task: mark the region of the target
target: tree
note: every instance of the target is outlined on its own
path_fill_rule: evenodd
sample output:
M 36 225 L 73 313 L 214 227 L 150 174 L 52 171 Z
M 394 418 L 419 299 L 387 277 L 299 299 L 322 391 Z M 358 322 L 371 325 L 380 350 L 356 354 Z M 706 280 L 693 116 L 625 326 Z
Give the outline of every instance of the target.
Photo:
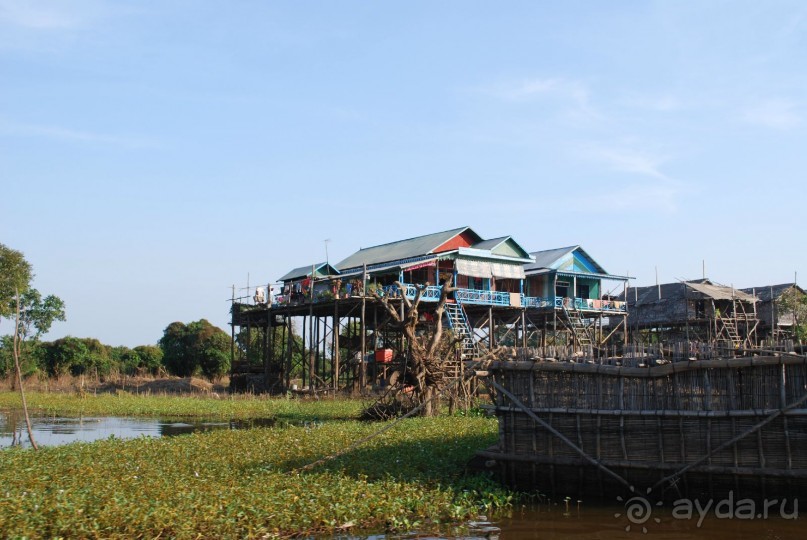
M 163 353 L 163 362 L 169 373 L 180 376 L 188 376 L 194 374 L 194 369 L 193 360 L 187 350 L 187 337 L 188 331 L 186 325 L 181 322 L 173 322 L 167 326 L 162 337 L 159 341 L 159 346 Z
M 225 374 L 230 369 L 230 338 L 228 334 L 204 319 L 186 324 L 179 322 L 172 323 L 165 329 L 164 334 L 159 343 L 163 353 L 163 362 L 170 373 L 180 376 L 192 376 L 200 373 L 210 378 L 214 378 Z
M 419 328 L 420 321 L 419 308 L 422 293 L 426 289 L 426 285 L 416 285 L 416 294 L 414 300 L 409 300 L 405 295 L 401 295 L 400 300 L 404 305 L 403 316 L 399 310 L 399 306 L 390 302 L 390 296 L 380 296 L 376 291 L 370 290 L 370 294 L 378 300 L 401 329 L 409 348 L 404 369 L 411 377 L 414 388 L 415 406 L 422 407 L 423 416 L 432 416 L 437 414 L 436 400 L 439 395 L 447 386 L 447 368 L 451 360 L 456 359 L 458 339 L 443 331 L 442 317 L 449 294 L 455 290 L 450 277 L 442 285 L 441 296 L 434 311 L 434 326 L 428 329 Z M 403 381 L 403 372 L 396 372 L 389 378 L 393 389 L 391 395 L 393 399 L 398 400 L 404 395 L 403 388 L 409 381 Z M 397 281 L 396 285 L 402 292 L 406 288 Z M 369 416 L 374 412 L 367 410 Z
M 807 336 L 807 294 L 801 292 L 797 287 L 794 286 L 787 289 L 782 293 L 777 301 L 777 306 L 780 320 L 784 316 L 792 316 L 794 337 L 799 341 L 804 341 Z
M 15 313 L 14 302 L 17 294 L 27 290 L 33 275 L 31 266 L 24 258 L 23 254 L 0 243 L 0 318 L 13 318 Z
M 48 332 L 55 321 L 65 321 L 65 304 L 58 296 L 49 295 L 43 299 L 39 291 L 35 288 L 30 288 L 20 295 L 20 337 L 24 340 L 30 337 L 37 339 L 43 334 Z
M 133 349 L 133 352 L 137 355 L 138 359 L 137 369 L 145 371 L 153 375 L 157 375 L 163 364 L 163 352 L 159 347 L 152 345 L 147 345 L 143 346 L 138 346 Z
M 56 377 L 70 373 L 77 374 L 83 373 L 88 365 L 92 364 L 91 352 L 82 339 L 67 336 L 44 345 L 45 351 L 43 360 L 47 371 L 49 375 Z
M 16 375 L 23 407 L 29 439 L 33 448 L 38 449 L 37 445 L 34 439 L 23 386 L 20 364 L 20 306 L 21 302 L 20 294 L 28 289 L 32 275 L 31 265 L 25 260 L 23 254 L 0 243 L 0 318 L 9 317 L 14 313 L 13 348 L 13 353 Z M 11 310 L 12 298 L 16 299 L 16 309 Z

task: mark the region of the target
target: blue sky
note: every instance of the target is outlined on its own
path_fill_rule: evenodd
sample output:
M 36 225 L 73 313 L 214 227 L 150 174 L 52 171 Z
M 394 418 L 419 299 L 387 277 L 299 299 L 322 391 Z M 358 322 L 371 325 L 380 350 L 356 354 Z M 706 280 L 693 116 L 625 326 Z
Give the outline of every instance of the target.
M 793 281 L 794 271 L 807 272 L 803 217 L 807 153 L 807 5 L 800 1 L 732 2 L 374 2 L 0 1 L 0 242 L 23 251 L 36 270 L 35 287 L 66 300 L 69 321 L 57 324 L 49 336 L 94 336 L 109 344 L 133 345 L 156 342 L 169 322 L 207 319 L 227 329 L 230 286 L 275 280 L 289 269 L 323 259 L 325 238 L 332 262 L 366 246 L 466 225 L 489 237 L 511 234 L 530 251 L 579 244 L 612 273 L 631 272 L 639 285 L 661 281 L 701 277 L 703 259 L 712 280 L 741 287 Z

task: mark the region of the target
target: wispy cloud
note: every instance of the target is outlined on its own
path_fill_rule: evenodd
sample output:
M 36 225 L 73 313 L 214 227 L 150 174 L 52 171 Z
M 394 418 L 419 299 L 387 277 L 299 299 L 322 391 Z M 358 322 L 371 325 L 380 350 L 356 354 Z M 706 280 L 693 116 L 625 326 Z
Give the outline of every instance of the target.
M 683 108 L 683 103 L 678 97 L 668 94 L 663 95 L 649 95 L 631 96 L 626 99 L 622 100 L 622 104 L 629 107 L 658 112 L 666 112 L 677 111 Z
M 645 213 L 662 212 L 666 214 L 675 214 L 679 209 L 679 201 L 683 193 L 681 186 L 671 181 L 666 181 L 653 184 L 631 184 L 601 193 L 593 194 L 588 197 L 576 198 L 574 202 L 578 204 L 595 204 L 599 207 L 615 210 L 629 210 L 639 213 Z
M 80 10 L 74 9 L 76 7 L 72 3 L 36 0 L 0 0 L 0 22 L 29 29 L 61 29 L 77 27 L 81 21 Z
M 484 92 L 502 99 L 513 101 L 520 101 L 527 100 L 542 96 L 548 96 L 566 98 L 582 106 L 587 106 L 589 99 L 589 92 L 586 86 L 578 81 L 561 78 L 534 78 L 501 83 L 485 88 Z
M 668 176 L 662 172 L 661 167 L 669 159 L 669 157 L 627 147 L 607 147 L 595 145 L 583 149 L 581 153 L 587 159 L 602 162 L 614 170 L 641 175 L 663 180 L 669 180 Z
M 155 141 L 143 138 L 113 135 L 79 130 L 58 126 L 14 123 L 0 120 L 0 135 L 5 135 L 35 137 L 41 137 L 69 142 L 102 144 L 120 146 L 130 148 L 151 148 L 159 146 Z
M 801 124 L 802 119 L 799 113 L 799 107 L 793 102 L 785 100 L 767 100 L 748 108 L 742 113 L 741 118 L 744 122 L 755 125 L 776 129 L 788 129 L 793 128 Z

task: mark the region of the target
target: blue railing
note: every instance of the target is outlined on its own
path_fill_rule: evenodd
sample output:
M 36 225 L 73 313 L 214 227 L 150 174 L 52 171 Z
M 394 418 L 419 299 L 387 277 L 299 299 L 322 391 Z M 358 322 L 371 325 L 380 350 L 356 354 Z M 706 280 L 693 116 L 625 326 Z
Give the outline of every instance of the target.
M 587 311 L 597 311 L 623 313 L 627 311 L 627 303 L 621 301 L 572 298 L 556 296 L 552 297 L 531 297 L 521 294 L 521 306 L 527 308 L 556 309 L 573 309 Z M 501 291 L 492 291 L 460 288 L 455 290 L 454 297 L 458 303 L 486 305 L 510 306 L 510 293 Z M 425 302 L 439 302 L 442 291 L 442 286 L 431 285 L 424 288 L 421 295 L 421 300 Z M 400 288 L 394 284 L 381 287 L 380 295 L 392 298 L 401 298 Z M 275 298 L 275 305 L 289 303 L 303 303 L 311 301 L 309 296 L 299 298 L 296 302 L 292 299 L 279 296 Z M 405 296 L 412 301 L 417 294 L 417 286 L 413 284 L 403 284 Z M 315 302 L 330 299 L 330 297 L 314 298 Z
M 430 302 L 435 302 L 439 301 L 443 287 L 437 286 L 427 286 L 422 292 L 421 297 L 421 301 Z M 383 286 L 383 295 L 392 298 L 400 298 L 400 288 L 396 285 Z M 414 300 L 417 292 L 417 287 L 412 284 L 403 284 L 404 288 L 404 293 L 409 300 Z
M 554 297 L 554 306 L 559 309 L 563 308 L 564 306 L 568 309 L 595 311 L 618 312 L 627 312 L 627 303 L 619 301 L 575 298 L 559 297 Z
M 497 305 L 506 306 L 510 306 L 510 293 L 498 291 L 491 291 L 467 289 L 455 289 L 455 298 L 458 303 L 471 304 Z
M 554 299 L 552 298 L 531 297 L 522 295 L 521 299 L 523 307 L 531 308 L 550 308 L 554 306 Z

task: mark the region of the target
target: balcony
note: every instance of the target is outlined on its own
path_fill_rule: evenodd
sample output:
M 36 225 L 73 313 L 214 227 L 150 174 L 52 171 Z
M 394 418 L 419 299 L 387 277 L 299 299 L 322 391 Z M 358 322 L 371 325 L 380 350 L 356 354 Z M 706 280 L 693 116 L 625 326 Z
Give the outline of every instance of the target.
M 510 293 L 499 291 L 493 291 L 466 289 L 455 289 L 454 296 L 457 303 L 466 304 L 496 305 L 501 306 L 510 306 Z
M 585 311 L 623 313 L 627 312 L 627 303 L 618 301 L 561 297 L 557 296 L 549 297 L 534 297 L 521 295 L 521 307 L 543 309 L 571 309 Z M 454 299 L 461 304 L 501 306 L 511 306 L 511 293 L 502 291 L 494 291 L 459 288 L 454 291 Z M 421 294 L 421 302 L 438 302 L 441 296 L 442 287 L 431 285 L 424 288 Z M 379 295 L 393 299 L 401 297 L 401 289 L 396 285 L 388 285 L 380 288 Z M 299 299 L 277 297 L 274 305 L 291 304 L 304 304 L 310 302 L 310 298 L 299 295 Z M 414 300 L 417 292 L 417 286 L 413 284 L 403 284 L 403 294 L 410 300 Z M 314 303 L 329 300 L 333 300 L 334 296 L 325 294 L 314 298 Z
M 438 286 L 426 286 L 421 293 L 421 301 L 428 302 L 438 302 L 440 298 L 442 290 L 442 287 Z M 391 298 L 401 298 L 401 289 L 396 285 L 390 285 L 382 287 L 382 295 Z M 413 284 L 403 284 L 405 297 L 413 301 L 417 292 L 417 287 Z

